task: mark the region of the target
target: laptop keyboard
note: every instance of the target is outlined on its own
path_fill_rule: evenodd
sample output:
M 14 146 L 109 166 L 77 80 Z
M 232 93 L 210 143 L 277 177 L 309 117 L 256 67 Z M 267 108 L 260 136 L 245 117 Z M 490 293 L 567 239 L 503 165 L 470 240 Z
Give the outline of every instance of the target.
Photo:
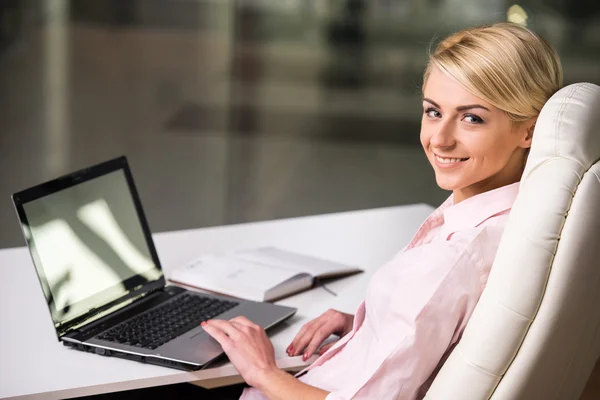
M 155 349 L 171 340 L 196 327 L 203 321 L 210 319 L 238 305 L 236 302 L 205 297 L 183 294 L 170 301 L 132 319 L 126 321 L 114 327 L 98 336 L 99 339 L 142 348 Z

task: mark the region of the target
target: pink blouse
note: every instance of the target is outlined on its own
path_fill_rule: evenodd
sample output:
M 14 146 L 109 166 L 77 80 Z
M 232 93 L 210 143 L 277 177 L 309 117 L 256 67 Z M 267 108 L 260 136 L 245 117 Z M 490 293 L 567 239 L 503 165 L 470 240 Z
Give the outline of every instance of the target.
M 328 400 L 357 399 L 411 399 L 422 398 L 446 356 L 459 339 L 485 286 L 508 215 L 518 193 L 518 182 L 467 199 L 455 205 L 451 196 L 427 218 L 409 244 L 390 261 L 375 272 L 368 288 L 366 298 L 356 312 L 352 331 L 342 338 L 310 366 L 297 375 L 302 382 L 329 391 Z M 263 395 L 254 388 L 245 389 L 241 400 L 264 399 Z

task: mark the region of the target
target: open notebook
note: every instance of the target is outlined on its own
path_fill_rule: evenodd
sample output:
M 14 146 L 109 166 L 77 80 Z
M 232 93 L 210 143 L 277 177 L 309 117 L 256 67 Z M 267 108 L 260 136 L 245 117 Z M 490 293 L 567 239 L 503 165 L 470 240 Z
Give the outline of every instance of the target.
M 321 279 L 339 277 L 361 272 L 360 268 L 326 260 L 273 247 L 265 247 L 225 254 L 210 254 L 204 255 L 183 266 L 174 269 L 169 279 L 174 282 L 226 295 L 257 301 L 272 301 L 311 288 Z

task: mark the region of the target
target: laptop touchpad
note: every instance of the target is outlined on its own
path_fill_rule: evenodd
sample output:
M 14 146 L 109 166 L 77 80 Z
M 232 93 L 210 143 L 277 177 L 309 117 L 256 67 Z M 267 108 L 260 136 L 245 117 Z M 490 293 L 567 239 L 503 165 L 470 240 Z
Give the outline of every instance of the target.
M 205 364 L 223 353 L 221 346 L 200 327 L 194 329 L 182 336 L 173 340 L 157 349 L 161 356 L 169 358 L 179 359 L 199 364 Z

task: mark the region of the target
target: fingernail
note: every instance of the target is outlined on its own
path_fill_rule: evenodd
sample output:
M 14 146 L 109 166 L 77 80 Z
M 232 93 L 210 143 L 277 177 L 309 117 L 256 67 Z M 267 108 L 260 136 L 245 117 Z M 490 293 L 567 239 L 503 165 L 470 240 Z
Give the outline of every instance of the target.
M 308 357 L 308 352 L 305 352 L 303 355 L 303 361 L 306 361 Z
M 203 326 L 207 325 L 206 324 L 206 321 L 202 321 L 200 325 Z

